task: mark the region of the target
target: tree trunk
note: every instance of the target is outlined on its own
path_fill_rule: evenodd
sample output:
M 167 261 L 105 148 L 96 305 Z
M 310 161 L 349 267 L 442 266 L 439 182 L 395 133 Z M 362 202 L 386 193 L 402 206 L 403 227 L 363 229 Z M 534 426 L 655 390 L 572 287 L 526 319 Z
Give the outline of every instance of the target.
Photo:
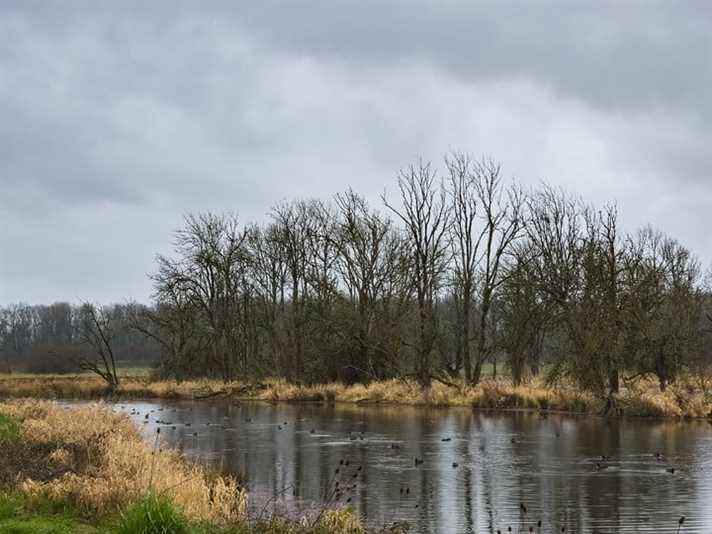
M 477 358 L 475 370 L 472 376 L 472 385 L 477 385 L 481 379 L 482 373 L 482 368 L 483 364 L 486 359 L 485 349 L 486 339 L 486 332 L 487 318 L 489 311 L 490 304 L 488 291 L 486 290 L 483 298 L 483 302 L 479 324 L 477 351 Z
M 480 382 L 482 373 L 482 361 L 479 357 L 476 361 L 475 366 L 472 373 L 472 378 L 471 385 L 476 385 Z
M 512 373 L 512 382 L 515 387 L 521 385 L 523 372 L 523 367 L 524 357 L 515 355 L 512 359 L 511 371 Z
M 656 374 L 659 380 L 660 391 L 663 392 L 666 390 L 668 382 L 668 378 L 664 362 L 664 358 L 659 354 L 656 358 Z
M 619 385 L 619 372 L 615 369 L 609 370 L 609 389 L 612 394 L 617 394 L 620 388 Z
M 431 381 L 429 359 L 431 346 L 430 337 L 428 330 L 429 325 L 430 315 L 426 309 L 427 304 L 421 296 L 419 306 L 419 316 L 420 322 L 419 326 L 420 334 L 419 361 L 419 368 L 418 372 L 420 384 L 425 388 L 430 387 Z
M 469 385 L 472 381 L 472 368 L 470 350 L 470 307 L 469 303 L 463 302 L 463 319 L 462 332 L 463 338 L 462 340 L 463 362 L 465 374 L 465 382 Z

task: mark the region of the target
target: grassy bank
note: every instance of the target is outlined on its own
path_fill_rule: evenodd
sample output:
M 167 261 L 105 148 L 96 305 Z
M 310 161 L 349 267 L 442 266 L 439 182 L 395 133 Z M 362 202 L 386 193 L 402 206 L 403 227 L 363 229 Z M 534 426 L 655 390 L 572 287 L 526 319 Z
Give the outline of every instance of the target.
M 381 403 L 438 406 L 470 406 L 478 409 L 497 410 L 525 409 L 597 414 L 604 408 L 606 399 L 567 385 L 548 386 L 537 379 L 525 385 L 514 386 L 506 379 L 487 379 L 475 387 L 466 387 L 460 383 L 448 385 L 436 381 L 426 392 L 414 381 L 392 380 L 347 386 L 337 383 L 310 385 L 296 385 L 280 380 L 268 380 L 261 382 L 224 382 L 216 380 L 172 381 L 153 381 L 145 377 L 126 376 L 113 396 L 123 399 L 192 399 L 221 398 L 237 400 L 346 402 L 357 403 Z M 662 393 L 654 380 L 640 379 L 625 384 L 617 398 L 618 413 L 634 416 L 712 418 L 712 392 L 703 391 L 690 380 L 680 379 Z M 98 378 L 86 375 L 66 376 L 0 375 L 0 398 L 26 398 L 100 399 L 108 394 L 104 382 Z
M 50 402 L 25 400 L 0 403 L 0 509 L 0 532 L 44 534 L 86 533 L 143 534 L 239 534 L 257 532 L 280 534 L 365 533 L 358 519 L 347 509 L 325 509 L 316 519 L 297 521 L 276 517 L 254 520 L 247 515 L 247 494 L 235 478 L 210 472 L 187 461 L 176 452 L 160 449 L 158 433 L 155 446 L 145 443 L 129 419 L 101 405 L 93 405 L 67 409 Z

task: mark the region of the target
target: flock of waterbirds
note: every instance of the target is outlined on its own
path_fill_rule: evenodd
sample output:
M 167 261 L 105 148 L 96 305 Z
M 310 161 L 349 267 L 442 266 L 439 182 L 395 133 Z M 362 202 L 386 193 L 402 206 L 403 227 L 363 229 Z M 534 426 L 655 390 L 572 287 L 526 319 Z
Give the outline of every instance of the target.
M 352 503 L 354 493 L 358 487 L 359 479 L 363 469 L 362 465 L 352 466 L 351 461 L 347 459 L 341 459 L 338 466 L 335 470 L 332 478 L 327 485 L 324 495 L 324 509 L 330 505 L 340 503 L 348 504 Z M 541 518 L 533 524 L 526 525 L 528 508 L 524 503 L 520 503 L 520 523 L 515 530 L 509 525 L 505 531 L 499 529 L 495 530 L 497 534 L 510 533 L 520 534 L 526 532 L 538 534 L 543 534 Z M 606 470 L 616 461 L 610 456 L 603 454 L 594 462 L 594 471 L 598 472 Z M 148 424 L 153 414 L 166 411 L 163 407 L 149 410 L 143 414 L 135 407 L 130 410 L 129 415 L 136 417 L 143 415 L 143 423 Z M 154 423 L 175 430 L 181 425 L 186 428 L 190 428 L 193 423 L 187 422 L 176 424 L 172 421 L 155 418 Z M 363 441 L 365 437 L 364 433 L 350 431 L 347 438 L 351 441 Z M 205 427 L 216 427 L 224 431 L 235 430 L 223 423 L 213 423 L 206 421 Z M 657 451 L 654 456 L 657 463 L 667 464 L 667 460 L 664 454 Z M 400 485 L 400 496 L 409 496 L 411 492 L 409 485 Z M 684 515 L 677 520 L 677 534 L 681 533 L 686 519 Z M 414 456 L 413 461 L 414 468 L 420 467 L 425 463 L 425 459 Z M 664 470 L 670 474 L 675 474 L 676 470 L 674 466 L 666 465 Z M 277 430 L 281 431 L 289 425 L 288 420 L 277 425 Z M 390 449 L 401 450 L 402 446 L 398 443 L 390 443 Z M 442 437 L 440 442 L 452 442 L 452 437 Z M 567 526 L 560 526 L 558 532 L 567 533 Z M 254 422 L 252 418 L 246 417 L 243 422 L 247 424 Z M 314 436 L 317 432 L 316 428 L 311 428 L 308 433 Z M 459 462 L 452 462 L 452 468 L 459 468 Z M 195 439 L 201 434 L 195 430 L 192 435 Z M 167 412 L 178 412 L 177 408 L 171 408 Z M 511 443 L 517 443 L 516 437 L 511 437 Z M 292 488 L 292 494 L 296 497 L 296 488 Z M 484 445 L 480 445 L 480 452 L 484 452 Z M 121 405 L 120 409 L 125 412 L 125 406 Z M 561 437 L 557 430 L 556 437 Z M 160 426 L 156 431 L 160 434 Z M 188 406 L 187 411 L 193 411 Z M 417 502 L 413 507 L 418 508 Z M 230 419 L 225 415 L 223 419 Z M 349 467 L 353 469 L 348 472 Z

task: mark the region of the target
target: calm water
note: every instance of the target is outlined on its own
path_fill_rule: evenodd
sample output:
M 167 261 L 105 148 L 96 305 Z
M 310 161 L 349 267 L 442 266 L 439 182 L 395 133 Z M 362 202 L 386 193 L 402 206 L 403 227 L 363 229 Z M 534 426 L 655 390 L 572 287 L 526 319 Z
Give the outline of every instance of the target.
M 277 506 L 289 510 L 302 510 L 321 500 L 338 479 L 341 487 L 353 486 L 351 504 L 373 527 L 404 520 L 410 523 L 414 532 L 506 532 L 507 526 L 526 532 L 541 519 L 543 532 L 559 532 L 564 525 L 567 532 L 676 532 L 679 516 L 687 517 L 682 532 L 712 533 L 712 426 L 706 422 L 616 421 L 552 416 L 542 420 L 535 414 L 485 414 L 463 409 L 440 409 L 246 403 L 232 404 L 205 402 L 182 403 L 142 402 L 115 406 L 130 414 L 150 437 L 160 425 L 162 441 L 192 457 L 244 476 L 257 508 Z M 665 455 L 664 461 L 655 460 L 656 451 Z M 528 508 L 523 516 L 520 503 Z M 607 467 L 598 471 L 597 462 Z M 611 458 L 602 463 L 601 455 Z M 415 457 L 424 461 L 416 466 Z

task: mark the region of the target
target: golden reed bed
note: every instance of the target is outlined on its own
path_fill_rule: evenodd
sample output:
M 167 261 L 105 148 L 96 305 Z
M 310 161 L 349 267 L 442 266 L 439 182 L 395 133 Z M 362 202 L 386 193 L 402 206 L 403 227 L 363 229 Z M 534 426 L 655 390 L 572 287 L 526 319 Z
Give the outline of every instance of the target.
M 176 452 L 152 447 L 141 438 L 136 428 L 125 415 L 115 413 L 103 405 L 95 404 L 68 409 L 48 401 L 21 400 L 0 403 L 0 413 L 20 422 L 17 457 L 33 461 L 8 467 L 17 470 L 17 488 L 31 500 L 65 503 L 89 518 L 118 512 L 150 491 L 167 496 L 182 509 L 189 518 L 219 523 L 230 523 L 244 518 L 246 507 L 246 493 L 234 478 L 209 473 L 199 466 L 187 462 Z M 35 472 L 44 480 L 35 480 Z
M 338 383 L 311 385 L 297 385 L 274 379 L 266 380 L 259 383 L 238 381 L 226 383 L 216 380 L 156 381 L 140 377 L 125 377 L 114 396 L 123 399 L 191 399 L 220 398 L 241 400 L 376 403 L 439 406 L 469 406 L 481 409 L 532 409 L 594 414 L 602 412 L 605 402 L 603 398 L 570 386 L 550 387 L 536 380 L 526 385 L 514 386 L 506 379 L 486 380 L 475 387 L 466 387 L 462 384 L 448 385 L 436 381 L 430 389 L 425 391 L 412 381 L 392 380 L 373 382 L 367 385 L 348 386 Z M 681 379 L 662 393 L 654 380 L 639 379 L 627 384 L 618 395 L 617 406 L 624 415 L 640 416 L 704 418 L 712 416 L 712 392 L 707 392 L 694 385 L 692 381 Z M 107 395 L 105 384 L 101 379 L 85 375 L 65 376 L 0 375 L 0 398 L 28 398 L 100 399 Z
M 12 432 L 0 433 L 0 445 L 4 449 L 0 461 L 0 495 L 20 495 L 28 509 L 43 510 L 49 502 L 54 508 L 70 511 L 97 525 L 111 525 L 112 518 L 122 517 L 123 512 L 152 494 L 166 499 L 196 527 L 192 532 L 215 534 L 239 534 L 257 532 L 277 534 L 366 534 L 359 520 L 348 508 L 324 508 L 316 519 L 291 520 L 275 517 L 255 520 L 247 516 L 247 493 L 233 477 L 209 471 L 198 465 L 189 462 L 177 452 L 160 448 L 158 432 L 155 444 L 144 442 L 135 426 L 125 414 L 114 413 L 108 406 L 98 403 L 68 408 L 50 401 L 25 399 L 0 402 L 0 422 L 12 421 Z M 107 527 L 98 528 L 97 532 L 115 532 Z

